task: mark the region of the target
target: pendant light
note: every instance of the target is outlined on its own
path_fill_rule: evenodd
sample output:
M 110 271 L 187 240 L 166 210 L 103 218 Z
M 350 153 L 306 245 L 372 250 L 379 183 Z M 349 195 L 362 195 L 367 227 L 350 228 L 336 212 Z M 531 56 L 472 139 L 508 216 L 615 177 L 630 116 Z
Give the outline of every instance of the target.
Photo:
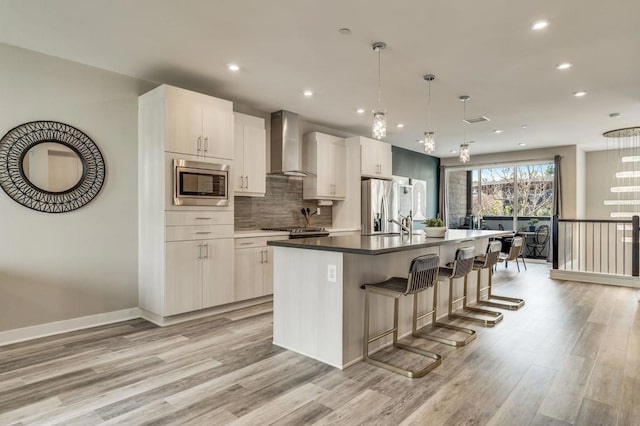
M 424 151 L 428 154 L 432 154 L 435 150 L 435 132 L 431 128 L 431 82 L 435 79 L 435 75 L 431 74 L 428 74 L 423 77 L 428 83 L 428 91 L 427 114 L 427 130 L 424 134 Z
M 466 129 L 465 125 L 466 113 L 466 103 L 470 98 L 470 96 L 464 95 L 459 97 L 459 99 L 463 104 L 463 115 L 462 119 L 463 133 L 463 142 L 460 146 L 459 153 L 459 159 L 461 163 L 467 163 L 471 160 L 469 143 L 466 142 Z
M 386 44 L 383 42 L 377 42 L 372 45 L 373 50 L 378 53 L 378 102 L 377 109 L 373 113 L 372 137 L 379 140 L 386 137 L 386 131 L 387 127 L 386 118 L 386 113 L 382 107 L 381 80 L 381 51 L 386 48 Z

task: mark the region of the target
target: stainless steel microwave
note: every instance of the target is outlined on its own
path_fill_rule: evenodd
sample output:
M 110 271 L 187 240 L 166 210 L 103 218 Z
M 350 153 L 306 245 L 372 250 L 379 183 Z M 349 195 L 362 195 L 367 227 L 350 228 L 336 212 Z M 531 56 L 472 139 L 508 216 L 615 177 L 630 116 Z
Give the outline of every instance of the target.
M 174 191 L 173 204 L 181 206 L 218 206 L 220 207 L 229 205 L 229 176 L 230 166 L 227 164 L 219 164 L 173 159 L 174 181 Z

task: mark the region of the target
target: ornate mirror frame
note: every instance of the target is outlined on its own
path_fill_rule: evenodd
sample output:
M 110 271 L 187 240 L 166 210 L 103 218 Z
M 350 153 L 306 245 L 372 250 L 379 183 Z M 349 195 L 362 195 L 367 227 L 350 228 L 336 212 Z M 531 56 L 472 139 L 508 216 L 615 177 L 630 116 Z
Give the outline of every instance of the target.
M 75 210 L 85 205 L 95 198 L 103 186 L 106 174 L 106 169 L 103 157 L 99 149 L 90 137 L 78 129 L 63 123 L 52 121 L 32 121 L 18 126 L 8 131 L 0 141 L 0 187 L 15 201 L 24 206 L 37 211 L 49 213 L 62 213 Z M 25 175 L 23 167 L 23 160 L 28 151 L 35 146 L 46 142 L 54 142 L 69 148 L 80 158 L 83 166 L 83 173 L 78 183 L 70 189 L 60 192 L 50 192 L 37 187 Z

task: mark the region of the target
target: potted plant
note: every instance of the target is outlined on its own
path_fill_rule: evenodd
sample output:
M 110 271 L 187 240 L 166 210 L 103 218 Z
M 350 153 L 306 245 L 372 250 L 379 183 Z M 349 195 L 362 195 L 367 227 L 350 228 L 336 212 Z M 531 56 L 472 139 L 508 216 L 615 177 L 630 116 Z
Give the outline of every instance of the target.
M 424 226 L 424 230 L 426 237 L 439 238 L 444 237 L 447 229 L 444 225 L 442 219 L 438 218 L 427 219 L 423 222 Z
M 536 224 L 538 223 L 538 219 L 534 218 L 531 218 L 528 222 L 530 232 L 534 232 L 536 228 Z

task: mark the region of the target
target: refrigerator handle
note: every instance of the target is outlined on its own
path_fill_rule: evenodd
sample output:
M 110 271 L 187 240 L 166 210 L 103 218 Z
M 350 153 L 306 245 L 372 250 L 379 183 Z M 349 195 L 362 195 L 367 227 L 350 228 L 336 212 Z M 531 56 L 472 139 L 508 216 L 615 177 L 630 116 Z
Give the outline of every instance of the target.
M 381 232 L 385 233 L 388 232 L 388 203 L 386 198 L 383 193 L 381 200 L 381 204 L 380 208 L 381 216 Z

